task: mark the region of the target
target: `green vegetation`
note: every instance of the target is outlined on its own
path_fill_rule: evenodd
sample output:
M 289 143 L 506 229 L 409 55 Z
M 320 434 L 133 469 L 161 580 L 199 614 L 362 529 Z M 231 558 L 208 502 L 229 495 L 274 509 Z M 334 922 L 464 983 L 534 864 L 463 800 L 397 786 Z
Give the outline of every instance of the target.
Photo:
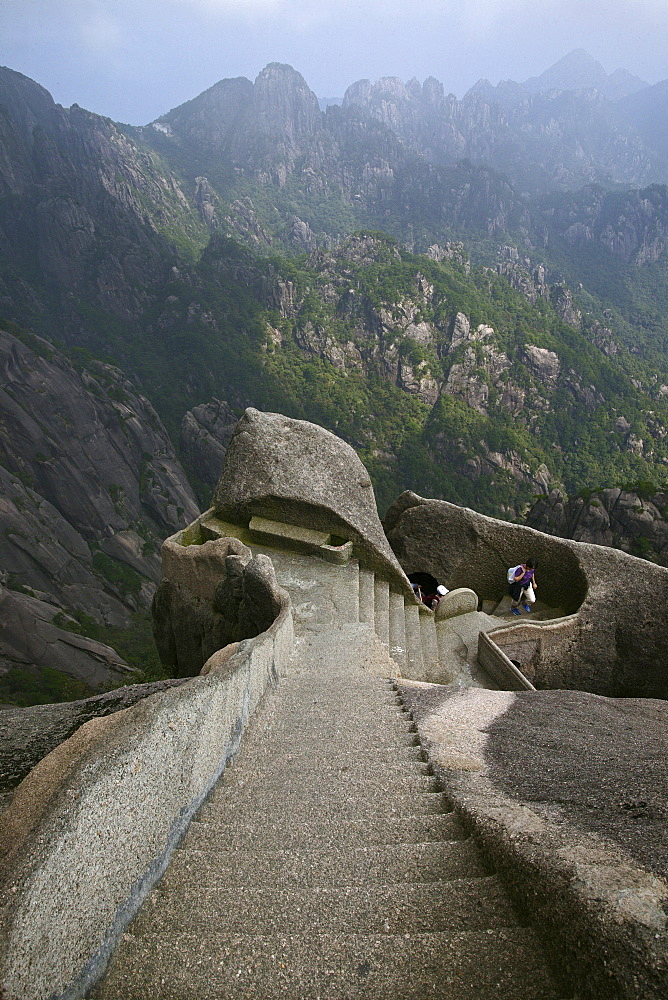
M 131 625 L 125 629 L 111 627 L 100 624 L 84 612 L 74 611 L 71 616 L 57 615 L 54 619 L 54 624 L 61 628 L 84 636 L 112 647 L 129 665 L 137 668 L 142 673 L 135 682 L 146 682 L 165 679 L 169 676 L 159 659 L 152 632 L 152 622 L 150 612 L 140 611 L 133 613 Z
M 82 681 L 55 669 L 44 667 L 38 671 L 25 667 L 13 667 L 0 677 L 0 702 L 21 707 L 59 702 L 72 701 L 88 697 L 95 692 Z
M 123 598 L 138 596 L 141 590 L 142 578 L 138 572 L 126 564 L 110 557 L 105 553 L 98 549 L 93 551 L 92 568 L 105 580 L 113 585 Z

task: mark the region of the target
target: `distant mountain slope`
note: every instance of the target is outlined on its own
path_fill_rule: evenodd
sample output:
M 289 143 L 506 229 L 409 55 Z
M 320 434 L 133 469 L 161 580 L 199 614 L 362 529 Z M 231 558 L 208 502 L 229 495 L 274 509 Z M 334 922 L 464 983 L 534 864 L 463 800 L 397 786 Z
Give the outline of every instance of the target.
M 8 69 L 0 69 L 0 259 L 0 312 L 7 314 L 6 302 L 20 306 L 23 322 L 30 322 L 47 334 L 49 320 L 54 314 L 68 317 L 68 334 L 86 322 L 77 313 L 80 300 L 121 322 L 131 322 L 150 301 L 149 288 L 168 278 L 169 268 L 178 259 L 171 249 L 173 241 L 191 254 L 206 241 L 206 229 L 174 178 L 151 152 L 139 148 L 118 125 L 75 106 L 68 110 L 56 106 L 47 92 L 27 78 Z
M 602 65 L 583 49 L 575 49 L 569 53 L 537 77 L 529 78 L 520 85 L 529 93 L 539 93 L 551 90 L 574 90 L 595 89 L 608 99 L 614 101 L 634 93 L 648 86 L 646 82 L 623 69 L 617 69 L 611 74 L 606 73 Z
M 9 143 L 1 166 L 6 194 L 0 197 L 0 232 L 13 253 L 4 258 L 0 293 L 8 315 L 112 357 L 141 382 L 174 437 L 186 412 L 215 398 L 238 408 L 250 403 L 322 422 L 349 439 L 372 465 L 385 501 L 404 484 L 513 516 L 549 476 L 567 485 L 653 474 L 663 463 L 664 402 L 658 391 L 666 323 L 652 316 L 651 336 L 638 330 L 619 277 L 655 274 L 657 288 L 668 234 L 668 202 L 662 185 L 638 191 L 608 190 L 601 185 L 531 199 L 495 169 L 465 160 L 438 163 L 439 149 L 463 136 L 480 160 L 493 156 L 502 131 L 508 157 L 518 153 L 510 116 L 473 95 L 461 102 L 445 97 L 437 81 L 403 83 L 391 78 L 352 86 L 343 105 L 320 112 L 315 96 L 293 68 L 271 63 L 253 83 L 241 79 L 222 82 L 143 129 L 122 129 L 79 109 L 60 110 L 40 88 L 11 71 L 1 75 Z M 545 148 L 561 149 L 563 162 L 584 147 L 568 144 L 579 128 L 593 142 L 612 105 L 600 96 L 528 99 L 535 123 L 543 112 Z M 616 162 L 646 162 L 616 126 L 607 134 L 607 153 Z M 383 228 L 428 256 L 415 257 L 377 233 L 362 254 L 350 233 Z M 453 235 L 467 240 L 490 269 L 467 272 L 466 253 L 452 248 Z M 556 107 L 571 124 L 562 136 L 550 116 Z M 621 413 L 633 429 L 620 437 L 613 414 Z M 583 305 L 549 271 L 565 274 Z M 434 292 L 420 291 L 419 273 Z
M 666 125 L 668 118 L 668 79 L 634 93 L 619 102 L 619 109 L 628 121 L 632 123 L 648 147 L 655 150 L 663 157 L 668 156 L 668 129 Z
M 160 572 L 159 547 L 163 538 L 198 513 L 192 492 L 155 411 L 118 369 L 91 359 L 77 368 L 49 343 L 0 321 L 0 601 L 4 623 L 0 636 L 0 702 L 18 699 L 20 703 L 78 697 L 120 682 L 141 679 L 149 658 L 138 656 L 138 669 L 131 669 L 107 644 L 128 637 L 131 625 L 147 613 Z M 84 631 L 105 644 L 80 635 Z

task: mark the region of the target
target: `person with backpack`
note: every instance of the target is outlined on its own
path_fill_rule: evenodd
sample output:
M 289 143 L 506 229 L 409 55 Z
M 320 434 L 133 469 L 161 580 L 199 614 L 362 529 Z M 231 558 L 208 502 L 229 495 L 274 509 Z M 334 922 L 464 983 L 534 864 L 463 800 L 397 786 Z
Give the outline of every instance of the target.
M 535 603 L 536 598 L 534 590 L 537 585 L 535 574 L 537 560 L 530 559 L 523 563 L 509 569 L 507 575 L 509 586 L 508 590 L 511 597 L 511 613 L 520 616 L 519 604 L 527 613 L 531 613 L 531 604 Z

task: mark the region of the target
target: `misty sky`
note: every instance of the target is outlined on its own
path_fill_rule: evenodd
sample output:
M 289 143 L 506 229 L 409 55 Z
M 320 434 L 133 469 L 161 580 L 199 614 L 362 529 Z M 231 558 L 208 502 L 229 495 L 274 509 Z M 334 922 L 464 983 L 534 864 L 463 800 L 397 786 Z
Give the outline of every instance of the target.
M 621 66 L 653 84 L 668 77 L 668 0 L 0 0 L 0 63 L 30 76 L 49 90 L 57 101 L 67 107 L 75 102 L 88 109 L 130 124 L 145 124 L 226 77 L 243 76 L 253 79 L 269 61 L 286 62 L 298 69 L 319 97 L 339 97 L 355 79 L 397 75 L 404 80 L 434 76 L 459 97 L 479 78 L 523 80 L 538 74 L 574 48 L 584 48 L 610 72 Z

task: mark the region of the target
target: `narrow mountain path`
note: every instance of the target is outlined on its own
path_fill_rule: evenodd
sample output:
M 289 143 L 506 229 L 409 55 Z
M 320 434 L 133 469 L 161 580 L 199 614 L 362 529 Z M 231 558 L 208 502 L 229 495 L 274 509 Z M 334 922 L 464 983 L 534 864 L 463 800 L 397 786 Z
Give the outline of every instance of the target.
M 387 677 L 394 668 L 386 650 L 365 623 L 313 624 L 299 635 L 296 667 L 267 699 L 249 728 L 239 755 L 226 772 L 119 946 L 103 981 L 91 995 L 96 1000 L 275 1000 L 426 1000 L 557 1000 L 557 993 L 533 933 L 519 924 L 495 876 L 488 871 L 435 784 L 412 724 Z

